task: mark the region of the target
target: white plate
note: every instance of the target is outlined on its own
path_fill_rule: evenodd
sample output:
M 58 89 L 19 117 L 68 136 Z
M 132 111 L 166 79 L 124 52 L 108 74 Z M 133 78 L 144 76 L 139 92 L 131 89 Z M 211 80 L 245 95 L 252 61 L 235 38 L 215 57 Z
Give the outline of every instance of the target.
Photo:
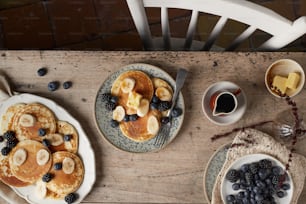
M 78 121 L 74 118 L 64 109 L 52 101 L 48 99 L 34 95 L 30 94 L 19 94 L 11 97 L 5 101 L 0 104 L 0 118 L 6 112 L 7 108 L 14 104 L 19 103 L 28 103 L 37 102 L 42 104 L 46 106 L 51 110 L 52 110 L 58 120 L 66 121 L 73 125 L 76 129 L 79 135 L 79 145 L 78 154 L 82 160 L 85 168 L 85 173 L 83 182 L 80 187 L 76 192 L 79 196 L 78 200 L 73 203 L 80 203 L 86 196 L 90 192 L 92 188 L 96 178 L 95 165 L 95 159 L 93 150 L 89 141 L 84 131 Z M 38 198 L 35 194 L 35 186 L 33 185 L 23 187 L 11 187 L 18 195 L 26 200 L 30 203 L 35 204 L 42 204 L 40 203 L 49 204 L 66 204 L 65 200 L 42 199 Z
M 95 104 L 95 117 L 98 128 L 106 140 L 114 146 L 119 149 L 123 150 L 127 152 L 140 153 L 150 152 L 155 151 L 161 148 L 158 146 L 154 145 L 156 137 L 144 142 L 136 142 L 124 136 L 120 130 L 120 128 L 112 128 L 110 125 L 110 121 L 112 117 L 112 112 L 106 110 L 104 104 L 101 100 L 101 95 L 104 93 L 109 93 L 111 89 L 113 83 L 121 73 L 131 70 L 139 70 L 144 72 L 151 77 L 158 77 L 163 79 L 169 83 L 173 87 L 175 87 L 175 82 L 171 76 L 166 72 L 159 68 L 155 66 L 147 64 L 138 63 L 136 64 L 130 64 L 123 67 L 118 71 L 113 73 L 104 81 L 97 94 Z M 182 93 L 180 92 L 177 102 L 176 107 L 182 108 L 183 112 L 179 117 L 172 118 L 172 124 L 169 135 L 168 139 L 163 147 L 167 146 L 177 135 L 182 125 L 184 117 L 185 109 L 184 101 Z
M 264 154 L 252 154 L 241 157 L 234 162 L 232 164 L 227 170 L 224 175 L 231 169 L 239 169 L 243 164 L 255 162 L 259 161 L 263 159 L 267 159 L 271 160 L 273 165 L 275 165 L 280 166 L 284 171 L 285 167 L 279 160 L 278 160 L 271 156 Z M 277 196 L 274 196 L 276 203 L 281 204 L 289 204 L 292 198 L 294 185 L 293 187 L 293 184 L 292 179 L 289 173 L 288 172 L 289 181 L 287 180 L 283 183 L 289 183 L 290 185 L 290 189 L 286 191 L 286 196 L 282 198 L 278 198 Z M 231 188 L 233 183 L 229 182 L 227 179 L 223 179 L 221 183 L 221 197 L 224 203 L 226 203 L 226 195 L 235 194 L 236 194 L 240 191 L 235 191 Z
M 209 86 L 205 91 L 202 100 L 202 108 L 205 115 L 210 121 L 218 125 L 229 125 L 234 123 L 238 121 L 244 114 L 246 110 L 247 106 L 247 100 L 246 96 L 244 92 L 239 86 L 232 82 L 228 81 L 220 81 Z M 225 89 L 229 91 L 233 91 L 233 92 L 239 89 L 242 91 L 237 96 L 238 106 L 235 112 L 229 115 L 221 116 L 214 116 L 212 115 L 212 111 L 210 107 L 210 100 L 213 94 L 217 92 L 218 91 L 223 90 Z

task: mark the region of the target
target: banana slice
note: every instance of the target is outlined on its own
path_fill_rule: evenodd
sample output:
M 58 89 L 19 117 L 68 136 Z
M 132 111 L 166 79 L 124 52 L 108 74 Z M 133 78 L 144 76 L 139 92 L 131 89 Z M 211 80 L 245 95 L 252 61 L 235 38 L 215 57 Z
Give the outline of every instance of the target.
M 19 149 L 14 153 L 13 158 L 13 164 L 17 166 L 19 166 L 23 164 L 26 160 L 27 156 L 27 153 L 25 149 L 21 148 Z
M 124 79 L 122 80 L 124 81 L 122 81 L 120 86 L 123 93 L 128 93 L 132 91 L 134 87 L 136 82 L 135 79 L 131 78 L 132 77 L 128 77 Z
M 156 116 L 152 115 L 150 116 L 149 117 L 147 123 L 147 130 L 149 134 L 155 135 L 159 132 L 160 126 L 158 119 L 157 120 Z
M 169 83 L 162 79 L 158 78 L 153 78 L 152 81 L 155 89 L 159 88 L 160 87 L 164 87 L 168 89 L 171 93 L 173 93 L 173 89 L 172 88 L 169 84 Z
M 34 126 L 36 122 L 36 118 L 33 115 L 29 114 L 24 114 L 20 116 L 20 120 L 19 122 L 21 126 L 26 127 L 30 127 Z
M 38 198 L 42 199 L 46 197 L 47 193 L 47 191 L 46 182 L 38 181 L 36 184 L 35 189 L 35 193 Z
M 164 87 L 158 87 L 155 91 L 155 95 L 162 101 L 171 101 L 172 97 L 172 93 L 170 92 L 168 88 Z
M 70 174 L 74 171 L 75 165 L 75 163 L 73 159 L 69 157 L 65 157 L 62 163 L 62 168 L 64 173 L 66 174 Z
M 53 133 L 55 134 L 49 134 L 46 136 L 46 140 L 47 138 L 50 142 L 52 146 L 58 146 L 62 144 L 63 142 L 64 144 L 64 140 L 62 135 L 58 133 Z
M 148 113 L 149 109 L 150 103 L 148 99 L 142 98 L 144 99 L 141 99 L 139 107 L 137 109 L 137 114 L 139 117 L 143 117 Z
M 38 165 L 42 166 L 46 164 L 49 160 L 50 156 L 49 152 L 45 149 L 41 149 L 37 152 L 36 156 L 36 160 L 38 164 Z
M 112 118 L 117 121 L 119 122 L 122 121 L 125 115 L 125 110 L 123 106 L 116 106 L 116 107 L 113 112 Z

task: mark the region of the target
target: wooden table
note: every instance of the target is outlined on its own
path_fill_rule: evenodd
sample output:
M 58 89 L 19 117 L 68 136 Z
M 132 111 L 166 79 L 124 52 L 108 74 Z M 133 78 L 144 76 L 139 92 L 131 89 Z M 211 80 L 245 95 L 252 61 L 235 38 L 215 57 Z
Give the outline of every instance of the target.
M 87 134 L 95 151 L 97 176 L 96 182 L 90 194 L 84 199 L 82 203 L 206 203 L 203 187 L 203 175 L 207 163 L 218 147 L 231 141 L 233 136 L 212 142 L 210 138 L 215 134 L 225 132 L 235 128 L 274 118 L 277 113 L 288 108 L 284 101 L 271 96 L 266 89 L 264 83 L 264 76 L 266 68 L 274 61 L 283 58 L 290 58 L 296 60 L 306 69 L 306 53 L 279 53 L 275 52 L 259 53 L 165 52 L 88 52 L 54 51 L 0 51 L 0 68 L 9 78 L 14 89 L 21 92 L 27 92 L 50 98 L 62 106 L 80 121 Z M 113 147 L 103 139 L 95 125 L 94 116 L 94 104 L 96 93 L 103 82 L 109 75 L 125 65 L 138 62 L 147 63 L 160 67 L 174 77 L 179 67 L 185 67 L 190 72 L 182 92 L 184 96 L 186 108 L 184 124 L 176 138 L 164 149 L 158 152 L 142 154 L 134 154 L 121 151 Z M 204 115 L 202 111 L 201 103 L 204 90 L 211 84 L 221 80 L 228 80 L 236 83 L 244 89 L 248 99 L 248 108 L 243 118 L 235 124 L 223 127 L 212 124 Z M 50 80 L 56 80 L 63 82 L 70 79 L 73 83 L 73 87 L 67 90 L 61 88 L 54 92 L 48 92 L 47 85 Z M 297 151 L 306 156 L 306 140 L 297 143 Z M 48 67 L 48 75 L 39 78 L 36 73 L 39 67 Z M 305 88 L 300 94 L 294 98 L 298 105 L 306 100 Z M 300 200 L 302 204 L 306 199 L 306 190 L 305 188 Z

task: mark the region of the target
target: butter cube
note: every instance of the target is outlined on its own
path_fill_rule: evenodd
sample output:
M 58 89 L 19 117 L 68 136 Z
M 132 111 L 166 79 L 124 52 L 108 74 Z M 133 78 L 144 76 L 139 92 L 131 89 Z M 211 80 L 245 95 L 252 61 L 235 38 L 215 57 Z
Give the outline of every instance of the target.
M 142 100 L 142 95 L 134 91 L 133 91 L 129 93 L 127 103 L 126 105 L 130 108 L 132 108 L 136 110 L 139 107 L 140 103 L 141 98 Z
M 287 78 L 277 75 L 273 78 L 273 84 L 272 82 L 273 90 L 277 90 L 275 91 L 279 90 L 283 95 L 285 93 L 287 88 L 286 85 Z
M 293 73 L 289 73 L 288 78 L 286 82 L 286 87 L 290 88 L 291 89 L 296 89 L 300 79 L 300 75 L 298 73 L 292 72 Z

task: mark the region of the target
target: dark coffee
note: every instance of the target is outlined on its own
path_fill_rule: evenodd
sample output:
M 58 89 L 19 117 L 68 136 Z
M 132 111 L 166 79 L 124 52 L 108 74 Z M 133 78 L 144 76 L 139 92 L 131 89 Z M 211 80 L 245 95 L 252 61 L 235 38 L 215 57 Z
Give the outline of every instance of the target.
M 232 95 L 225 93 L 221 95 L 220 95 L 217 101 L 216 112 L 218 113 L 222 112 L 224 113 L 228 113 L 232 111 L 235 107 L 235 101 Z

